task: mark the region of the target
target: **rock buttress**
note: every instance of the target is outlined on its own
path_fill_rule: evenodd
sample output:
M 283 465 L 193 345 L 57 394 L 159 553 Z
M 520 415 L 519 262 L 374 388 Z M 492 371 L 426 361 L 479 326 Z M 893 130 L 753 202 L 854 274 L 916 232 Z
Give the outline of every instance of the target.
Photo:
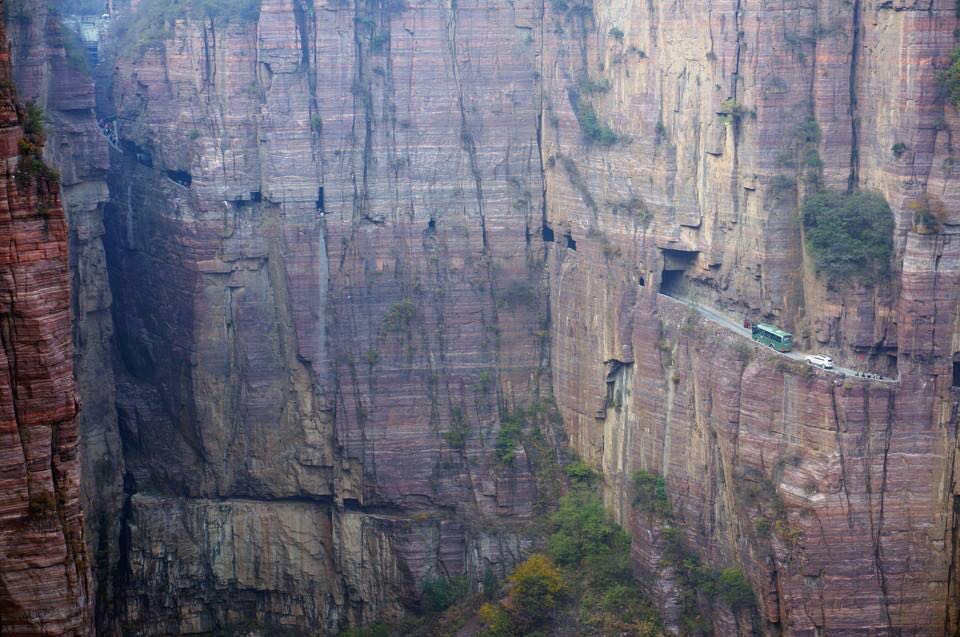
M 104 630 L 115 614 L 110 608 L 115 598 L 112 587 L 117 566 L 123 502 L 122 479 L 123 458 L 115 408 L 115 382 L 113 377 L 111 297 L 102 240 L 104 204 L 107 200 L 106 171 L 109 164 L 107 138 L 102 134 L 96 119 L 91 65 L 74 49 L 72 58 L 66 55 L 65 43 L 68 38 L 80 38 L 62 24 L 62 17 L 45 2 L 32 0 L 19 3 L 9 29 L 14 78 L 21 99 L 41 105 L 45 113 L 47 139 L 43 158 L 60 173 L 61 192 L 68 219 L 75 378 L 84 409 L 78 415 L 82 477 L 81 489 L 89 554 L 94 556 L 93 565 L 98 629 Z
M 4 48 L 0 53 L 0 150 L 4 159 L 0 185 L 0 235 L 4 241 L 0 254 L 0 477 L 0 635 L 92 635 L 92 594 L 80 502 L 80 470 L 77 421 L 77 401 L 73 373 L 67 245 L 68 233 L 57 177 L 40 159 L 43 137 L 41 112 L 16 106 L 8 51 Z

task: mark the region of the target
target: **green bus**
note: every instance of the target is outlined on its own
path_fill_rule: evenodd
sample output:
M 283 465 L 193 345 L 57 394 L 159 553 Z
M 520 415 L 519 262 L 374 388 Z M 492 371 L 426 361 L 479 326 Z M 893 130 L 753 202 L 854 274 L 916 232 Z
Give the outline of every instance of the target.
M 772 325 L 761 323 L 752 325 L 752 339 L 769 346 L 780 352 L 789 352 L 792 348 L 792 341 L 793 335 Z

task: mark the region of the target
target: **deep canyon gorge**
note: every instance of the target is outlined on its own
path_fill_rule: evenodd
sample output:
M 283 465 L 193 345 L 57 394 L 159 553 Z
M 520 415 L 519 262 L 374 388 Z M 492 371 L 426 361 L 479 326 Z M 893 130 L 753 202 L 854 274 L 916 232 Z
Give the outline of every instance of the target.
M 5 0 L 0 73 L 0 239 L 0 635 L 325 635 L 418 612 L 426 581 L 460 576 L 475 593 L 543 547 L 537 520 L 557 506 L 547 469 L 577 457 L 596 471 L 605 508 L 630 537 L 630 566 L 669 634 L 955 637 L 960 634 L 960 157 L 952 142 L 960 117 L 948 83 L 960 37 L 958 3 L 943 0 Z M 890 263 L 874 277 L 832 279 L 812 255 L 808 207 L 820 192 L 871 193 L 891 214 Z M 696 594 L 673 556 L 679 544 L 710 568 L 742 571 L 755 595 L 746 608 Z M 716 317 L 771 323 L 791 331 L 798 351 L 830 354 L 839 369 L 821 370 L 757 344 Z M 659 479 L 670 508 L 637 506 L 637 473 Z M 684 615 L 690 602 L 703 608 L 695 631 Z

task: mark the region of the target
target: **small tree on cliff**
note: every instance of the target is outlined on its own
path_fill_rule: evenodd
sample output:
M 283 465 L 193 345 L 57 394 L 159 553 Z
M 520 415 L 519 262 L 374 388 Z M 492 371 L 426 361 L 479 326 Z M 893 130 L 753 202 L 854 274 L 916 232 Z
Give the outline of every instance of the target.
M 893 216 L 890 207 L 880 194 L 868 192 L 855 192 L 850 194 L 825 189 L 805 199 L 802 210 L 807 246 L 814 260 L 817 273 L 825 277 L 831 285 L 857 280 L 867 285 L 888 276 L 893 252 Z

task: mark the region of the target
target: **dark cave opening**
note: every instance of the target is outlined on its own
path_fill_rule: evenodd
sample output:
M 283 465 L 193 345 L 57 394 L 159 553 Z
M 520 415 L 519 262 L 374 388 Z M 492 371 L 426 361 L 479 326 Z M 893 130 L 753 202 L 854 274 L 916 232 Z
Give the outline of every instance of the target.
M 954 360 L 952 368 L 952 386 L 960 389 L 960 361 Z
M 167 177 L 172 181 L 187 188 L 191 187 L 192 177 L 189 172 L 180 170 L 166 170 Z
M 697 252 L 693 251 L 670 249 L 661 249 L 664 261 L 660 285 L 660 292 L 668 296 L 679 297 L 684 297 L 688 290 L 688 275 L 696 259 Z
M 555 242 L 555 233 L 547 224 L 543 224 L 542 229 L 542 240 L 545 242 Z
M 574 251 L 578 250 L 577 249 L 577 241 L 573 238 L 571 233 L 565 233 L 564 236 L 565 243 L 565 247 Z
M 324 187 L 319 185 L 318 192 L 316 202 L 316 210 L 321 212 L 325 212 L 325 200 Z

